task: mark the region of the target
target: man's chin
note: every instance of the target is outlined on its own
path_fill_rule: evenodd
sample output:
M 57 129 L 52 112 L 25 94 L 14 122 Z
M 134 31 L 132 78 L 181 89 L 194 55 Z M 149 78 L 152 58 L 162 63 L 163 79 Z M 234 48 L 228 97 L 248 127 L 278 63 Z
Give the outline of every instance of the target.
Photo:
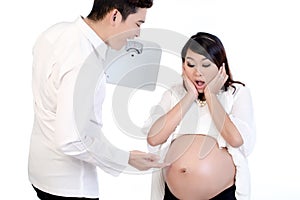
M 122 47 L 126 46 L 124 45 L 111 45 L 110 47 L 113 49 L 118 51 L 122 49 Z
M 126 42 L 110 42 L 108 43 L 111 48 L 118 51 L 119 50 L 120 50 L 128 43 Z

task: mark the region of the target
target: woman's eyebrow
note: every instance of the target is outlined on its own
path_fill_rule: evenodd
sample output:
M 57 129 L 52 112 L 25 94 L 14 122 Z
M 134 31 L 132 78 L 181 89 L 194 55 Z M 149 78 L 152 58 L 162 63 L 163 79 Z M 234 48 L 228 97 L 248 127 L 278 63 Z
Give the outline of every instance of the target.
M 191 57 L 186 57 L 186 59 L 195 60 Z
M 209 59 L 205 57 L 200 60 L 203 61 Z M 186 59 L 195 60 L 191 57 L 186 57 Z

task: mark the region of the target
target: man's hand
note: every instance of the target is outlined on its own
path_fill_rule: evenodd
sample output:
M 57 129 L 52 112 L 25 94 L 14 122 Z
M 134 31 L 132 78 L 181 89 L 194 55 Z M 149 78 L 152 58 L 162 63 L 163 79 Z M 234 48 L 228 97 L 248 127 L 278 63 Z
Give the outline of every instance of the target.
M 134 150 L 130 152 L 129 162 L 128 163 L 135 168 L 142 171 L 147 170 L 151 168 L 162 168 L 167 166 L 167 164 L 163 163 L 159 163 L 160 157 L 154 154 L 148 153 L 147 153 L 135 150 Z

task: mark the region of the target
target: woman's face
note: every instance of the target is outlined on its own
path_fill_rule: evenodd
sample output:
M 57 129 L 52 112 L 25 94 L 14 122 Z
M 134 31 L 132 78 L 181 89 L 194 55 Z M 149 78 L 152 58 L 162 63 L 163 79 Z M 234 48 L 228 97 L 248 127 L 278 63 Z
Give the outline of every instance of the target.
M 185 71 L 186 75 L 192 82 L 199 93 L 203 93 L 205 88 L 210 81 L 215 77 L 218 72 L 218 67 L 212 62 L 207 58 L 200 54 L 194 52 L 189 49 L 188 49 L 186 54 L 185 61 L 183 64 L 183 70 Z

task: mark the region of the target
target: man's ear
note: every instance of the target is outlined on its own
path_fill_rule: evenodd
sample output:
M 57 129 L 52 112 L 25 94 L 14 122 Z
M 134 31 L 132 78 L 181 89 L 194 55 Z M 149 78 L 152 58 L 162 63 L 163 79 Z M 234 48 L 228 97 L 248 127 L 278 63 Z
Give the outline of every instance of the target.
M 122 16 L 120 12 L 116 9 L 113 9 L 110 14 L 110 20 L 113 25 L 120 23 L 122 20 Z

